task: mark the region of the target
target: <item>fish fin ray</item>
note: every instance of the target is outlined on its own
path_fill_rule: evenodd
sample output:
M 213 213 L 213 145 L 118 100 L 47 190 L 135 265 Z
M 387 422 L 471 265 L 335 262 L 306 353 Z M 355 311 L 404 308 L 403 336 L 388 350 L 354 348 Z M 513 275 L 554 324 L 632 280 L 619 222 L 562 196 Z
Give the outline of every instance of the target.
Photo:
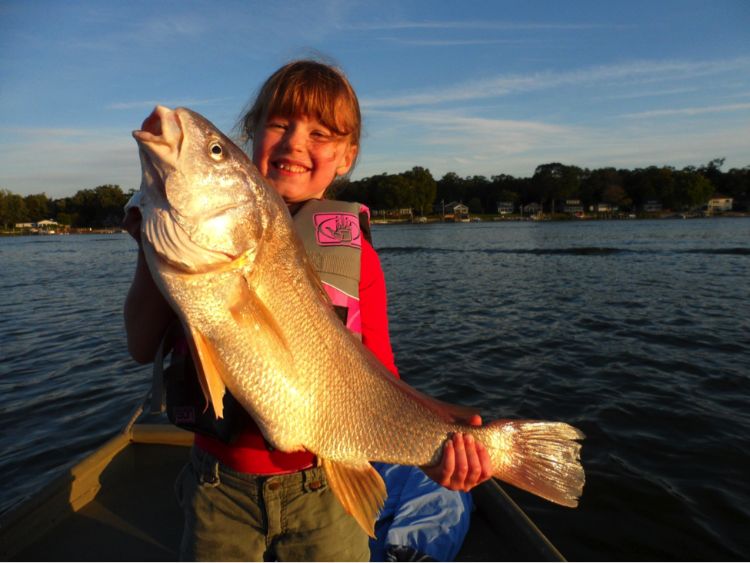
M 189 327 L 190 338 L 188 340 L 194 359 L 200 385 L 208 404 L 212 405 L 216 418 L 223 418 L 223 399 L 226 389 L 222 376 L 217 352 L 206 337 L 193 327 Z
M 374 528 L 377 517 L 385 502 L 387 494 L 385 483 L 379 473 L 367 462 L 360 464 L 343 463 L 319 458 L 329 484 L 335 495 L 347 513 L 351 515 L 371 538 L 375 537 Z
M 580 460 L 581 444 L 577 442 L 585 437 L 581 431 L 570 425 L 560 422 L 548 422 L 529 420 L 500 420 L 488 424 L 489 428 L 494 426 L 509 439 L 510 444 L 501 451 L 482 441 L 487 449 L 496 471 L 494 477 L 553 502 L 565 506 L 573 508 L 577 506 L 585 483 L 585 475 Z M 514 463 L 505 463 L 495 461 L 510 456 Z

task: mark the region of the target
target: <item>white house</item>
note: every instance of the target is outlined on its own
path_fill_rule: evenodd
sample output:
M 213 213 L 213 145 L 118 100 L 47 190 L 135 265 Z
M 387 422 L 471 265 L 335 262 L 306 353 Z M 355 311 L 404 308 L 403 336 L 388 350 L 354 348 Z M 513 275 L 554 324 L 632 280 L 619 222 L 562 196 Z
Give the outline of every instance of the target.
M 497 202 L 497 214 L 503 215 L 512 214 L 514 211 L 514 206 L 513 202 L 504 201 L 500 202 Z
M 643 206 L 643 212 L 658 212 L 662 211 L 662 206 L 661 202 L 654 200 L 648 200 Z
M 707 208 L 709 212 L 716 212 L 731 211 L 733 206 L 733 198 L 729 197 L 719 194 L 715 194 L 708 200 Z
M 572 214 L 579 213 L 583 213 L 583 207 L 579 199 L 567 199 L 563 207 L 563 212 Z

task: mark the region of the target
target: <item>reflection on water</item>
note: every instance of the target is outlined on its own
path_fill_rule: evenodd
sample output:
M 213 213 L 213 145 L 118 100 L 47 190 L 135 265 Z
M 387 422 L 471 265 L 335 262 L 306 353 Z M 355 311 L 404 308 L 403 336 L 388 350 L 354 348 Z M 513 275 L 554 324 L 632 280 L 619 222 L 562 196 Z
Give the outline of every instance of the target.
M 443 399 L 480 407 L 486 419 L 498 417 L 530 417 L 569 421 L 588 434 L 582 453 L 588 480 L 579 509 L 563 509 L 514 490 L 512 494 L 569 559 L 748 559 L 750 546 L 745 534 L 750 512 L 747 388 L 750 359 L 750 305 L 747 298 L 750 275 L 750 219 L 714 220 L 375 226 L 373 233 L 388 283 L 392 341 L 400 370 L 405 380 Z M 121 427 L 149 385 L 149 369 L 133 364 L 126 352 L 120 311 L 135 263 L 135 246 L 125 234 L 100 237 L 32 237 L 0 240 L 0 344 L 2 351 L 0 386 L 0 465 L 5 485 L 0 495 L 0 511 L 32 492 L 57 470 L 93 449 Z

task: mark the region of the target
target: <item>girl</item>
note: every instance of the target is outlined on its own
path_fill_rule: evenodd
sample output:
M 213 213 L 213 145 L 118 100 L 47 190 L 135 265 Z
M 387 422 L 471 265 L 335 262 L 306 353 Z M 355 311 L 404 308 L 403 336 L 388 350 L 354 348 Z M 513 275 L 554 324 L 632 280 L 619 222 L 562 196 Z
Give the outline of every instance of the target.
M 321 278 L 342 318 L 397 378 L 388 332 L 385 281 L 376 252 L 365 237 L 369 227 L 359 205 L 321 199 L 335 178 L 350 173 L 359 151 L 361 119 L 357 97 L 343 73 L 331 66 L 314 61 L 295 61 L 280 68 L 264 83 L 254 103 L 240 121 L 243 139 L 252 149 L 252 159 L 261 173 L 286 201 L 307 251 L 318 256 L 317 264 L 338 264 L 337 268 L 318 267 Z M 234 437 L 229 443 L 209 434 L 196 434 L 190 462 L 177 479 L 176 490 L 186 516 L 180 556 L 184 559 L 213 560 L 369 560 L 368 538 L 353 519 L 347 515 L 330 490 L 313 454 L 307 452 L 285 453 L 271 449 L 250 417 L 245 415 L 232 429 Z M 152 281 L 143 254 L 139 249 L 136 272 L 125 303 L 124 312 L 129 351 L 137 362 L 152 362 L 163 334 L 176 317 Z M 441 463 L 423 470 L 435 481 L 450 489 L 467 491 L 491 475 L 490 460 L 482 446 L 459 434 L 446 441 Z M 336 217 L 337 236 L 323 242 L 315 235 L 314 217 L 322 213 Z M 140 219 L 135 209 L 124 219 L 127 230 L 139 241 Z M 479 416 L 468 422 L 481 425 Z

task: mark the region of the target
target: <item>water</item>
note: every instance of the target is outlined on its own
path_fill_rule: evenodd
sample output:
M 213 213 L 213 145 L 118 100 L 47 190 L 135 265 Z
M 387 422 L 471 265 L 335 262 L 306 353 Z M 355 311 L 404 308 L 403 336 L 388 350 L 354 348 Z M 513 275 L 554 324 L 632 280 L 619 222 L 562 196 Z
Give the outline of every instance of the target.
M 509 416 L 566 420 L 587 434 L 582 455 L 588 480 L 579 509 L 561 508 L 518 491 L 510 492 L 565 555 L 573 560 L 733 560 L 750 558 L 750 485 L 750 413 L 748 397 L 750 354 L 750 219 L 542 223 L 493 223 L 374 227 L 373 236 L 387 277 L 392 340 L 400 372 L 407 381 L 442 399 L 479 407 L 486 419 Z M 148 370 L 127 359 L 120 311 L 135 261 L 134 245 L 124 234 L 98 237 L 41 237 L 0 240 L 0 371 L 0 469 L 5 485 L 0 494 L 0 510 L 4 510 L 117 431 L 150 386 Z

